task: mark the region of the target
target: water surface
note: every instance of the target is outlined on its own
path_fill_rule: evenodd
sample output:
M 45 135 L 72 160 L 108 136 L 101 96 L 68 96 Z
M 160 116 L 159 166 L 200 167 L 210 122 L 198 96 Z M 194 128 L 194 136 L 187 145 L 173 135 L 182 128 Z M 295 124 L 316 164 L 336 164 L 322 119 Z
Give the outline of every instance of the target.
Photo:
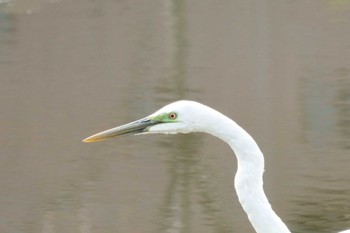
M 148 115 L 169 102 L 180 99 L 193 99 L 209 105 L 231 117 L 254 136 L 266 156 L 265 189 L 273 207 L 293 232 L 308 233 L 336 232 L 350 227 L 350 45 L 350 1 L 289 1 L 219 1 L 149 1 L 145 4 L 135 1 L 75 1 L 71 0 L 39 1 L 0 1 L 0 67 L 1 73 L 0 156 L 0 232 L 80 232 L 84 233 L 97 232 L 184 232 L 254 232 L 240 206 L 233 188 L 233 178 L 236 168 L 236 160 L 230 148 L 216 138 L 203 134 L 167 136 L 163 135 L 128 137 L 92 144 L 81 143 L 82 139 L 92 134 Z

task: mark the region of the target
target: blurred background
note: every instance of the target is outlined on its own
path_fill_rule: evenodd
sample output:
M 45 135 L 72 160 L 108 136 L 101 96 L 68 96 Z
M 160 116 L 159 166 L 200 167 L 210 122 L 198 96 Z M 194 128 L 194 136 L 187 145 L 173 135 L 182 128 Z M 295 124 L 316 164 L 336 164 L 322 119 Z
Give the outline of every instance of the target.
M 236 169 L 236 160 L 233 153 L 226 144 L 208 135 L 200 134 L 167 136 L 163 135 L 127 137 L 97 143 L 85 144 L 80 140 L 95 133 L 148 115 L 167 103 L 180 99 L 192 99 L 206 104 L 226 114 L 246 129 L 257 141 L 266 157 L 265 190 L 274 209 L 294 233 L 334 232 L 350 228 L 350 0 L 273 1 L 269 0 L 187 0 L 157 0 L 153 1 L 127 0 L 0 0 L 0 131 L 0 233 L 40 232 L 44 233 L 75 232 L 181 233 L 204 232 L 226 233 L 237 232 L 254 233 L 240 205 L 233 187 L 233 179 Z

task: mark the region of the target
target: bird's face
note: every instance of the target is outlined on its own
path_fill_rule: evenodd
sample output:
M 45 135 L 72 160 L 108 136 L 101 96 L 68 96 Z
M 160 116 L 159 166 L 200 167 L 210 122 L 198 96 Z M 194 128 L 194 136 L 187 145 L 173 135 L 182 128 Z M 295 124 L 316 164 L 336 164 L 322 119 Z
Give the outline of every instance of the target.
M 159 133 L 169 134 L 184 133 L 194 132 L 198 131 L 197 128 L 201 118 L 198 114 L 197 107 L 202 107 L 204 106 L 196 102 L 188 101 L 178 101 L 171 104 L 167 105 L 154 113 L 146 117 L 139 120 L 104 131 L 91 136 L 83 140 L 85 142 L 92 142 L 101 141 L 110 138 L 123 135 L 127 135 Z

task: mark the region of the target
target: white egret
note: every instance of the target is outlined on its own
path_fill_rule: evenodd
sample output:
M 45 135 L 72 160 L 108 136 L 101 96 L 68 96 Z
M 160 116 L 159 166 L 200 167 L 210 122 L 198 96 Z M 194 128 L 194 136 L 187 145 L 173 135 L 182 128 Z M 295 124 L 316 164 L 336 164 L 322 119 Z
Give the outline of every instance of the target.
M 263 187 L 264 157 L 257 144 L 253 138 L 242 128 L 231 119 L 217 111 L 205 105 L 192 101 L 188 101 L 182 100 L 169 104 L 147 117 L 115 128 L 98 133 L 83 140 L 85 142 L 94 142 L 121 135 L 134 134 L 143 134 L 160 133 L 169 134 L 199 132 L 203 132 L 208 133 L 219 138 L 228 144 L 234 151 L 238 162 L 237 171 L 234 184 L 239 200 L 251 223 L 257 233 L 290 233 L 290 231 L 284 223 L 273 210 L 264 192 Z M 350 233 L 349 229 L 341 233 Z

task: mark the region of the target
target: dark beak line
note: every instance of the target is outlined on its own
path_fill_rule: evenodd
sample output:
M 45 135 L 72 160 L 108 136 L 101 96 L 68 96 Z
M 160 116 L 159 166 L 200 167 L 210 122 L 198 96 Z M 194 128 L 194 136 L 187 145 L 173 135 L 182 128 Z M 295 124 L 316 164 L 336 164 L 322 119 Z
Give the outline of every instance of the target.
M 104 140 L 110 138 L 123 135 L 136 134 L 140 133 L 145 132 L 147 131 L 148 127 L 161 123 L 162 122 L 151 120 L 153 119 L 148 118 L 144 118 L 140 120 L 139 120 L 114 128 L 95 134 L 83 140 L 83 142 L 95 142 Z

